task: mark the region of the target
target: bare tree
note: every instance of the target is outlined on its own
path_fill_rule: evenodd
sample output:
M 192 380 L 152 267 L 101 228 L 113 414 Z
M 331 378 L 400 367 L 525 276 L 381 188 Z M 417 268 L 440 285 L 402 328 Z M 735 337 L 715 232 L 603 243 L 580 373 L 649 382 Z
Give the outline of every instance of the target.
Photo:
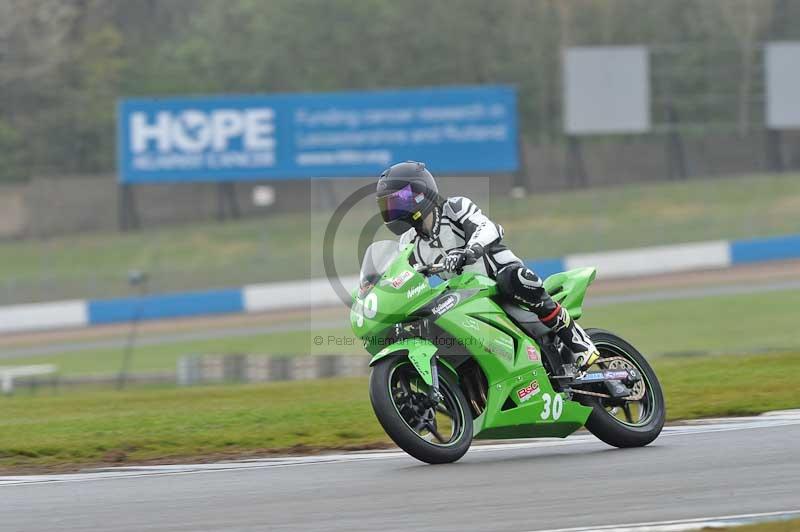
M 739 52 L 741 71 L 738 82 L 738 110 L 737 125 L 740 135 L 745 135 L 751 126 L 751 105 L 755 65 L 762 35 L 771 23 L 773 2 L 769 0 L 718 0 L 717 4 L 723 19 L 733 33 Z
M 0 89 L 14 82 L 23 85 L 34 84 L 50 74 L 68 58 L 69 50 L 64 44 L 71 30 L 71 24 L 78 13 L 73 2 L 58 0 L 0 0 Z

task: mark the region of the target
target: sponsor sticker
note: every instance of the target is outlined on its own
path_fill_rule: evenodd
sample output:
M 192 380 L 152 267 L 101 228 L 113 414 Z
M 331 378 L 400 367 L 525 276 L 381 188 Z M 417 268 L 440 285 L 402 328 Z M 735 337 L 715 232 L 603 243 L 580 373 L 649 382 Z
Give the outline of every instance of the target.
M 422 283 L 406 291 L 407 299 L 411 299 L 417 296 L 422 293 L 427 286 L 427 283 Z
M 416 196 L 415 197 L 415 202 L 417 203 L 421 203 L 424 199 L 425 198 L 424 193 L 420 193 Z
M 478 332 L 480 331 L 478 321 L 473 318 L 469 317 L 468 317 L 463 321 L 463 326 L 468 329 Z
M 615 371 L 611 370 L 607 370 L 602 372 L 594 372 L 585 374 L 585 375 L 579 379 L 583 382 L 601 381 L 608 380 L 627 380 L 630 376 L 628 371 L 622 370 Z
M 533 346 L 527 346 L 526 351 L 527 351 L 527 355 L 529 360 L 535 362 L 540 362 L 540 357 L 539 353 L 535 347 Z
M 628 372 L 624 370 L 618 371 L 604 371 L 603 374 L 604 378 L 608 380 L 616 380 L 618 379 L 623 380 L 629 378 Z
M 391 285 L 394 289 L 398 289 L 402 287 L 407 281 L 413 277 L 413 273 L 407 270 L 402 272 L 397 276 L 391 280 Z
M 513 342 L 504 338 L 497 338 L 489 342 L 489 344 L 484 347 L 487 351 L 508 361 L 513 361 Z
M 454 294 L 450 294 L 440 299 L 435 306 L 431 310 L 433 314 L 437 315 L 441 315 L 451 309 L 457 304 L 459 300 L 458 296 Z
M 540 389 L 539 384 L 537 380 L 533 380 L 526 386 L 517 391 L 518 399 L 519 397 L 520 402 L 524 402 L 530 399 L 539 393 Z

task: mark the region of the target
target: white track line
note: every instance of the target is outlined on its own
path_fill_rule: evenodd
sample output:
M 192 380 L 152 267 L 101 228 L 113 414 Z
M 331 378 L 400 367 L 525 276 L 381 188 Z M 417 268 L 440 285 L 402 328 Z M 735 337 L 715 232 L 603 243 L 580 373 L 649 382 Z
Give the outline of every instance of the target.
M 62 482 L 82 482 L 109 479 L 132 478 L 145 476 L 189 474 L 193 473 L 271 468 L 394 459 L 407 459 L 408 455 L 404 451 L 392 450 L 388 451 L 356 452 L 324 455 L 257 459 L 212 463 L 128 466 L 89 470 L 85 472 L 66 474 L 11 476 L 0 476 L 0 487 L 27 484 Z M 665 427 L 660 437 L 666 437 L 742 430 L 763 429 L 800 424 L 800 410 L 772 412 L 758 416 L 734 418 L 721 418 L 697 420 L 682 424 Z M 475 444 L 470 450 L 469 454 L 589 444 L 602 444 L 591 434 L 577 434 L 564 439 L 550 438 L 535 439 L 506 443 Z
M 800 510 L 791 510 L 789 511 L 758 513 L 701 518 L 651 522 L 632 524 L 596 526 L 542 530 L 530 532 L 643 532 L 679 532 L 703 529 L 707 527 L 725 527 L 738 526 L 760 522 L 769 521 L 785 520 L 800 516 Z

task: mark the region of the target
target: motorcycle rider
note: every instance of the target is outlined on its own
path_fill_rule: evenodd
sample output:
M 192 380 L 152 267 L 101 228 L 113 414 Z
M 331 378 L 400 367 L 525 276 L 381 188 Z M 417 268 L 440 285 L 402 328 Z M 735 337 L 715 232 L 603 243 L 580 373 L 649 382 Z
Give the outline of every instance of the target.
M 437 183 L 422 162 L 408 161 L 393 165 L 383 172 L 377 183 L 377 200 L 384 223 L 389 230 L 400 236 L 400 245 L 414 244 L 414 250 L 410 260 L 412 266 L 443 263 L 446 272 L 440 275 L 446 280 L 462 270 L 484 274 L 495 280 L 501 295 L 522 304 L 534 312 L 544 324 L 551 328 L 575 356 L 577 369 L 588 368 L 599 356 L 597 349 L 582 328 L 572 320 L 564 308 L 553 300 L 544 288 L 542 280 L 502 243 L 504 232 L 501 226 L 493 222 L 468 198 L 459 196 L 447 198 L 439 197 Z

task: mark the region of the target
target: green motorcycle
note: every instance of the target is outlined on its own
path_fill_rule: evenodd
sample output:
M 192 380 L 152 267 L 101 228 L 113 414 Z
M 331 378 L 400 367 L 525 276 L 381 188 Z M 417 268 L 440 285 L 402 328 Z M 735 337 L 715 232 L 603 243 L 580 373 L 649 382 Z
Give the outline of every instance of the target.
M 378 421 L 395 443 L 410 455 L 429 464 L 454 462 L 465 454 L 473 439 L 502 439 L 544 437 L 565 437 L 584 426 L 601 440 L 615 447 L 646 446 L 660 434 L 665 420 L 665 404 L 658 378 L 643 356 L 628 342 L 608 331 L 593 329 L 586 330 L 602 355 L 589 369 L 576 370 L 564 345 L 535 314 L 499 297 L 495 282 L 486 276 L 465 272 L 432 288 L 425 277 L 442 271 L 441 265 L 412 269 L 409 260 L 413 245 L 400 249 L 396 241 L 375 241 L 366 251 L 350 315 L 352 329 L 372 355 L 369 397 Z M 596 275 L 595 268 L 581 268 L 553 275 L 543 282 L 549 294 L 576 319 L 581 317 L 584 294 Z

